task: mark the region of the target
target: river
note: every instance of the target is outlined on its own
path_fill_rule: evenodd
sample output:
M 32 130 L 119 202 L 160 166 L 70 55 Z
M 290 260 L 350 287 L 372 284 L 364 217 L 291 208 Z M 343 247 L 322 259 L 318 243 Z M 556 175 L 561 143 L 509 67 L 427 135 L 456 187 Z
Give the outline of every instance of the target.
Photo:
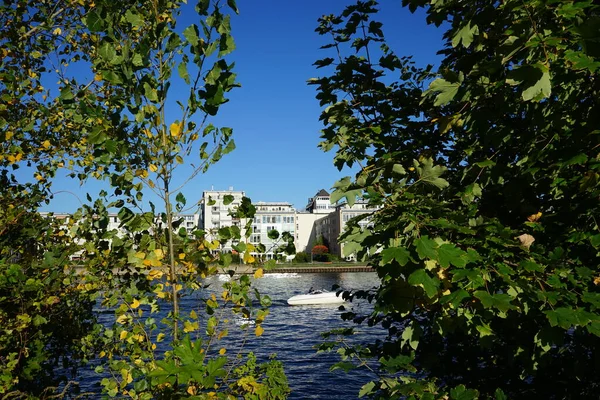
M 269 295 L 272 301 L 270 313 L 263 324 L 264 334 L 258 338 L 251 335 L 243 351 L 253 351 L 259 360 L 267 360 L 270 354 L 276 353 L 278 360 L 282 362 L 292 392 L 288 399 L 324 399 L 331 400 L 356 398 L 361 387 L 373 378 L 363 369 L 346 373 L 340 370 L 330 371 L 330 366 L 340 360 L 338 354 L 334 352 L 317 354 L 315 346 L 323 341 L 321 333 L 330 329 L 357 326 L 351 322 L 340 319 L 341 312 L 337 305 L 309 306 L 289 306 L 286 301 L 291 296 L 307 293 L 310 288 L 330 290 L 334 284 L 344 289 L 368 289 L 378 285 L 378 279 L 376 273 L 364 272 L 345 272 L 341 273 L 269 273 L 254 282 L 262 295 Z M 370 340 L 382 334 L 382 329 L 358 326 L 358 335 L 352 337 L 352 341 Z M 205 283 L 210 284 L 208 292 L 220 293 L 223 282 L 228 276 L 220 275 L 208 279 Z M 198 308 L 198 298 L 188 297 L 181 302 L 182 311 Z M 347 308 L 354 307 L 367 311 L 371 306 L 367 303 L 348 303 Z M 228 342 L 237 340 L 235 332 L 231 332 Z

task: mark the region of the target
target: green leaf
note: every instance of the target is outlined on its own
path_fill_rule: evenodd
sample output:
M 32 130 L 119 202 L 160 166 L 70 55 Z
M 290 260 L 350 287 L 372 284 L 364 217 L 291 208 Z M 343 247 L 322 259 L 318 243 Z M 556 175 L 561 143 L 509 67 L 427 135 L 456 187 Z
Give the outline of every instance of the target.
M 440 303 L 443 304 L 449 303 L 451 304 L 453 308 L 458 308 L 458 307 L 462 301 L 471 297 L 469 293 L 465 290 L 464 289 L 461 289 L 454 291 L 451 293 L 440 298 Z
M 403 330 L 402 337 L 404 343 L 408 343 L 413 350 L 417 350 L 419 344 L 419 340 L 422 334 L 422 329 L 418 324 L 413 321 Z
M 500 388 L 497 388 L 495 392 L 495 400 L 508 400 L 508 398 Z
M 437 295 L 440 282 L 438 278 L 432 278 L 424 269 L 420 269 L 415 271 L 410 275 L 408 279 L 408 283 L 414 286 L 419 286 L 423 288 L 430 299 Z
M 545 71 L 547 72 L 543 72 L 542 77 L 532 86 L 523 91 L 522 96 L 523 100 L 527 101 L 531 100 L 536 101 L 549 97 L 551 93 L 551 81 L 549 72 Z
M 446 104 L 453 100 L 457 93 L 460 86 L 460 82 L 453 83 L 441 78 L 439 78 L 432 81 L 428 89 L 425 93 L 433 92 L 434 93 L 438 93 L 434 102 L 434 106 L 441 106 Z
M 531 100 L 536 101 L 549 97 L 551 93 L 551 85 L 550 76 L 548 68 L 540 64 L 534 65 L 524 65 L 509 71 L 506 82 L 511 85 L 519 85 L 524 89 L 522 95 L 523 100 L 527 101 Z
M 438 165 L 434 166 L 432 158 L 427 158 L 422 160 L 417 169 L 421 181 L 431 184 L 441 189 L 449 186 L 449 183 L 447 181 L 440 177 L 448 168 Z
M 478 391 L 477 391 L 473 389 L 466 389 L 466 387 L 462 384 L 452 389 L 451 388 L 450 395 L 452 400 L 472 400 L 478 398 Z
M 437 247 L 437 243 L 426 235 L 424 235 L 414 241 L 420 259 L 424 259 L 427 258 L 437 260 L 438 257 L 436 249 Z
M 60 93 L 60 99 L 64 101 L 72 100 L 74 98 L 74 94 L 72 92 L 70 87 L 68 86 L 64 86 L 66 87 L 61 88 Z
M 437 249 L 438 255 L 438 260 L 441 266 L 445 268 L 449 267 L 451 264 L 457 267 L 462 268 L 466 266 L 466 253 L 462 250 L 453 244 L 443 244 Z
M 358 368 L 353 363 L 346 361 L 341 361 L 332 365 L 329 370 L 334 371 L 340 369 L 347 373 L 352 370 Z
M 405 266 L 409 260 L 410 254 L 406 248 L 400 247 L 391 247 L 393 248 L 388 248 L 382 251 L 382 261 L 384 265 L 389 263 L 394 258 L 401 266 Z
M 224 205 L 228 205 L 232 203 L 234 201 L 234 197 L 235 196 L 227 194 L 229 195 L 224 195 L 223 199 L 223 203 Z
M 145 95 L 149 101 L 156 102 L 158 102 L 158 95 L 157 90 L 153 88 L 146 82 L 145 84 L 144 82 L 144 91 Z
M 198 45 L 199 41 L 199 31 L 197 25 L 193 24 L 189 26 L 183 31 L 183 35 L 189 43 L 193 46 L 194 46 Z
M 361 398 L 372 393 L 374 388 L 375 388 L 375 382 L 372 381 L 362 386 L 359 392 L 358 397 Z
M 236 1 L 234 0 L 227 0 L 227 5 L 237 14 L 239 14 L 239 10 L 236 4 Z
M 127 22 L 129 22 L 132 26 L 139 27 L 143 26 L 144 23 L 142 18 L 141 18 L 139 14 L 132 12 L 132 9 L 129 9 L 125 14 L 125 18 Z
M 495 308 L 502 312 L 506 312 L 511 309 L 517 308 L 510 303 L 513 299 L 510 295 L 506 294 L 496 294 L 492 295 L 485 291 L 477 291 L 472 294 L 480 300 L 484 308 Z
M 99 144 L 104 142 L 107 138 L 105 131 L 102 127 L 98 126 L 95 126 L 90 133 L 87 139 L 90 144 Z
M 105 61 L 110 62 L 116 57 L 116 51 L 112 45 L 113 44 L 107 43 L 109 42 L 104 42 L 102 46 L 99 48 L 98 53 Z
M 91 32 L 99 32 L 103 30 L 104 28 L 104 22 L 103 20 L 97 12 L 96 10 L 92 10 L 90 11 L 89 11 L 85 19 L 85 23 L 88 28 Z
M 467 21 L 466 25 L 463 26 L 454 36 L 452 40 L 452 46 L 455 47 L 461 42 L 465 48 L 469 47 L 473 40 L 474 35 L 477 35 L 479 32 L 477 25 L 471 26 L 471 21 Z
M 404 175 L 406 174 L 406 170 L 404 168 L 401 164 L 394 164 L 392 169 L 394 173 L 402 175 Z
M 182 192 L 178 192 L 176 196 L 176 201 L 182 205 L 185 205 L 186 203 L 186 199 Z
M 186 63 L 182 61 L 178 66 L 177 70 L 180 77 L 184 80 L 186 84 L 190 85 L 190 78 L 187 67 L 187 63 Z

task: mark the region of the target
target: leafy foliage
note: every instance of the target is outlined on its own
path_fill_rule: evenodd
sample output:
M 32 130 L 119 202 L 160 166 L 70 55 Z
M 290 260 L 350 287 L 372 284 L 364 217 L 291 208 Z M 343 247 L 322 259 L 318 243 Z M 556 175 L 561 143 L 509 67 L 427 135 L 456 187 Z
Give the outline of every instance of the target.
M 104 396 L 114 397 L 128 396 L 139 399 L 192 397 L 223 398 L 232 395 L 253 398 L 283 398 L 289 391 L 281 365 L 274 360 L 258 365 L 252 356 L 237 357 L 250 335 L 261 336 L 271 300 L 254 290 L 249 276 L 226 282 L 219 298 L 204 291 L 206 278 L 218 272 L 232 272 L 230 255 L 217 251 L 229 240 L 246 263 L 255 263 L 248 227 L 255 211 L 246 197 L 235 211 L 245 226 L 222 227 L 217 236 L 209 240 L 202 229 L 190 233 L 181 226 L 188 202 L 182 188 L 235 148 L 231 128 L 214 126 L 208 122 L 228 100 L 226 94 L 239 85 L 227 56 L 235 49 L 229 10 L 237 12 L 235 1 L 199 1 L 195 6 L 198 22 L 182 29 L 177 23 L 185 1 L 45 1 L 15 0 L 0 5 L 2 61 L 0 72 L 1 201 L 0 294 L 2 330 L 0 336 L 0 393 L 18 397 L 67 396 L 71 384 L 53 368 L 60 362 L 67 369 L 93 357 Z M 109 182 L 111 193 L 103 191 L 94 199 L 89 195 L 82 207 L 66 220 L 40 218 L 38 207 L 52 198 L 51 182 L 57 172 L 66 173 L 78 183 L 94 178 Z M 241 340 L 213 351 L 229 333 L 227 314 L 249 321 L 241 326 Z M 93 304 L 114 313 L 113 324 L 98 324 L 92 311 Z M 180 302 L 182 297 L 202 292 L 196 309 L 181 311 Z M 152 190 L 163 202 L 158 207 L 144 204 L 145 194 Z M 173 93 L 172 86 L 185 82 L 188 93 Z M 253 385 L 233 385 L 241 379 L 253 380 Z M 110 209 L 118 210 L 116 220 L 109 221 Z M 62 385 L 65 391 L 57 393 L 50 388 Z M 166 109 L 179 109 L 179 119 Z
M 374 299 L 374 313 L 361 317 L 349 311 L 343 317 L 387 328 L 387 340 L 356 349 L 353 356 L 361 366 L 363 357 L 378 359 L 380 380 L 364 386 L 359 395 L 377 398 L 531 398 L 594 398 L 600 385 L 594 355 L 599 351 L 598 273 L 600 196 L 599 97 L 598 6 L 590 1 L 535 1 L 475 2 L 404 0 L 411 12 L 424 7 L 428 22 L 444 30 L 443 60 L 438 70 L 417 67 L 410 57 L 397 57 L 385 42 L 380 23 L 370 19 L 377 10 L 376 1 L 359 2 L 346 8 L 340 16 L 322 16 L 317 31 L 331 40 L 324 48 L 333 48 L 340 57 L 316 61 L 317 68 L 326 68 L 330 75 L 308 81 L 319 88 L 317 97 L 324 108 L 321 148 L 335 151 L 334 164 L 338 167 L 359 165 L 359 173 L 336 184 L 337 196 L 363 191 L 372 206 L 382 207 L 372 217 L 373 226 L 368 230 L 351 229 L 341 236 L 364 260 L 369 256 L 381 279 L 381 287 L 374 292 L 357 292 L 354 298 Z

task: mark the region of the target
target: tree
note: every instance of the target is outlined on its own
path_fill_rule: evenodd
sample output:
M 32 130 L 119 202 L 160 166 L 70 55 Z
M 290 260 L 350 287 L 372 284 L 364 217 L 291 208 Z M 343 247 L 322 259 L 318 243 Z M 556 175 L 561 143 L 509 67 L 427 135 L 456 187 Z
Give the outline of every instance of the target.
M 599 7 L 592 2 L 478 1 L 473 2 L 404 0 L 411 11 L 424 7 L 428 22 L 444 29 L 443 61 L 436 72 L 431 65 L 421 69 L 408 57 L 398 57 L 385 42 L 381 24 L 370 17 L 378 11 L 376 1 L 363 1 L 347 7 L 340 16 L 322 16 L 317 31 L 331 39 L 323 48 L 332 48 L 338 56 L 316 61 L 317 67 L 329 70 L 329 75 L 311 80 L 325 109 L 320 117 L 324 124 L 322 149 L 336 151 L 334 162 L 337 167 L 359 165 L 359 173 L 336 183 L 331 201 L 364 193 L 372 206 L 382 206 L 372 217 L 373 226 L 365 231 L 354 224 L 342 235 L 346 252 L 369 258 L 383 282 L 375 293 L 357 292 L 354 298 L 375 298 L 375 311 L 366 317 L 348 311 L 343 318 L 383 326 L 389 334 L 385 341 L 342 351 L 345 357 L 378 359 L 380 379 L 364 386 L 360 394 L 378 398 L 532 398 L 594 398 L 600 385 L 596 357 L 600 346 L 599 269 L 600 230 L 597 219 L 600 209 L 600 143 L 597 129 L 600 107 L 600 49 L 597 40 L 600 23 Z
M 326 245 L 320 244 L 314 245 L 311 251 L 313 258 L 317 261 L 328 261 L 329 250 Z
M 258 365 L 252 355 L 230 358 L 225 347 L 209 353 L 228 333 L 222 317 L 229 311 L 255 320 L 254 334 L 260 337 L 271 300 L 253 290 L 248 276 L 226 283 L 220 298 L 206 295 L 201 306 L 183 313 L 179 305 L 180 298 L 202 289 L 202 279 L 219 271 L 229 271 L 232 255 L 215 252 L 224 241 L 232 240 L 246 263 L 256 262 L 250 253 L 255 249 L 248 241 L 254 209 L 246 197 L 234 210 L 246 227 L 222 227 L 213 241 L 199 229 L 191 236 L 179 226 L 187 201 L 182 191 L 187 183 L 235 148 L 230 127 L 214 127 L 209 121 L 227 101 L 226 94 L 238 85 L 228 54 L 234 49 L 229 10 L 237 12 L 235 1 L 199 1 L 195 7 L 199 22 L 182 29 L 177 22 L 185 1 L 38 1 L 19 0 L 4 2 L 0 8 L 2 49 L 0 126 L 3 137 L 1 163 L 3 218 L 0 281 L 3 327 L 0 351 L 2 366 L 0 392 L 18 396 L 46 396 L 65 379 L 55 374 L 50 363 L 62 358 L 79 361 L 65 352 L 70 350 L 81 359 L 97 357 L 102 389 L 110 397 L 126 395 L 142 399 L 205 395 L 222 398 L 230 395 L 243 396 L 251 392 L 261 397 L 283 397 L 289 391 L 280 362 L 274 360 Z M 111 190 L 88 200 L 68 221 L 41 224 L 37 207 L 50 199 L 53 176 L 62 168 L 79 183 L 93 178 L 107 181 Z M 115 313 L 113 326 L 95 325 L 91 307 L 97 302 Z M 52 334 L 61 321 L 74 336 L 67 344 L 55 342 Z M 156 205 L 144 206 L 145 194 L 152 190 L 161 201 L 158 220 Z M 21 304 L 12 308 L 6 291 L 15 282 Z M 109 229 L 108 210 L 117 208 L 120 231 Z M 184 82 L 187 94 L 173 93 L 172 86 Z M 160 309 L 168 309 L 168 317 L 159 323 L 156 318 Z M 75 275 L 74 254 L 82 256 L 77 267 L 84 273 Z M 50 380 L 38 379 L 35 374 L 42 369 L 48 373 Z M 179 116 L 167 111 L 168 106 L 178 106 Z M 25 167 L 30 169 L 19 176 L 13 170 Z M 199 314 L 206 316 L 201 332 Z M 236 353 L 246 340 L 233 345 Z M 67 314 L 45 316 L 44 311 Z M 31 183 L 22 177 L 31 171 Z M 40 383 L 34 391 L 28 382 Z M 21 335 L 11 339 L 16 329 Z M 258 267 L 255 279 L 263 273 Z

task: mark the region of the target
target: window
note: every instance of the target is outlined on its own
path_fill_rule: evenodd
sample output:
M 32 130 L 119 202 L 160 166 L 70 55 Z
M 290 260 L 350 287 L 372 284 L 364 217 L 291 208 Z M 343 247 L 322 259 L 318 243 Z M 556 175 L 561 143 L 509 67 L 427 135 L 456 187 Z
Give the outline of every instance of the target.
M 251 242 L 256 243 L 260 243 L 260 235 L 252 235 L 251 238 Z

